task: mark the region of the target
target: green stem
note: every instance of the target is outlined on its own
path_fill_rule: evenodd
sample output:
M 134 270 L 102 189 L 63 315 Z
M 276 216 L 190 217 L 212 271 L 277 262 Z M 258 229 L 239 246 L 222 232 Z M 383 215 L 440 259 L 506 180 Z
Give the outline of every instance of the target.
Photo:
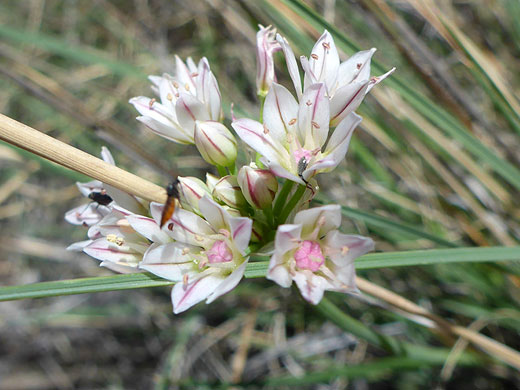
M 287 197 L 291 190 L 294 184 L 294 182 L 289 180 L 286 180 L 283 185 L 277 198 L 273 209 L 273 213 L 276 219 L 277 221 L 279 216 L 286 201 Z
M 216 167 L 220 177 L 223 177 L 228 175 L 228 174 L 225 167 L 218 165 L 216 165 Z
M 264 213 L 266 217 L 269 227 L 273 227 L 274 225 L 274 221 L 272 209 L 270 206 L 269 206 L 264 209 L 263 210 Z
M 278 221 L 279 225 L 284 223 L 291 212 L 300 200 L 302 197 L 307 187 L 303 185 L 299 185 L 294 194 L 287 204 L 279 218 Z

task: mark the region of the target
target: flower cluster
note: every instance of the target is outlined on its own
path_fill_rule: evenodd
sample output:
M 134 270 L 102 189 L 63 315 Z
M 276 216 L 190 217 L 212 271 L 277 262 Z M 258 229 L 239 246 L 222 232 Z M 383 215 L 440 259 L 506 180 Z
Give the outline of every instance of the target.
M 171 216 L 165 216 L 165 205 L 147 202 L 100 182 L 78 183 L 79 190 L 92 201 L 69 211 L 65 217 L 69 223 L 88 226 L 88 240 L 72 244 L 69 249 L 82 251 L 101 261 L 101 265 L 118 272 L 150 272 L 175 283 L 172 294 L 174 312 L 179 313 L 204 300 L 209 303 L 233 289 L 243 278 L 248 262 L 257 260 L 256 253 L 271 253 L 267 278 L 284 287 L 290 287 L 294 280 L 306 301 L 317 304 L 326 290 L 348 293 L 357 293 L 353 260 L 375 248 L 370 238 L 340 233 L 341 207 L 336 205 L 308 208 L 318 189 L 315 175 L 332 171 L 345 157 L 352 134 L 362 118 L 354 112 L 368 92 L 392 72 L 376 77 L 370 76 L 370 61 L 376 49 L 358 52 L 342 63 L 332 37 L 326 30 L 315 44 L 309 57 L 302 56 L 303 84 L 295 56 L 287 41 L 272 28 L 260 26 L 257 36 L 257 91 L 263 107 L 261 120 L 234 117 L 230 128 L 225 124 L 219 87 L 205 57 L 197 64 L 189 57 L 185 64 L 177 55 L 175 75 L 149 76 L 156 98 L 136 97 L 130 100 L 141 116 L 136 118 L 154 132 L 174 142 L 187 145 L 194 144 L 205 161 L 215 167 L 219 175 L 207 174 L 205 181 L 194 177 L 179 177 L 174 192 L 178 204 Z M 295 94 L 277 82 L 274 59 L 275 52 L 283 52 Z M 253 161 L 241 166 L 237 162 L 238 143 L 235 134 L 255 152 Z M 103 147 L 102 156 L 105 161 L 115 164 L 109 151 Z

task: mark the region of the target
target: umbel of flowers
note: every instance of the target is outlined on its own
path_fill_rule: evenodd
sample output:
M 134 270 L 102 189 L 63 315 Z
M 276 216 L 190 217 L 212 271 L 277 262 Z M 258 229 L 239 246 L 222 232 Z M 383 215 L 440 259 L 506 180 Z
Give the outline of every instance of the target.
M 129 99 L 141 116 L 136 118 L 152 131 L 173 142 L 195 146 L 207 163 L 214 166 L 218 176 L 208 173 L 205 178 L 178 177 L 178 205 L 169 219 L 161 226 L 164 205 L 147 202 L 100 182 L 77 183 L 81 193 L 93 201 L 69 211 L 65 217 L 68 222 L 88 227 L 88 240 L 72 244 L 69 249 L 82 251 L 101 261 L 101 265 L 117 272 L 150 272 L 174 282 L 172 300 L 174 312 L 179 313 L 204 300 L 209 303 L 236 287 L 242 278 L 249 261 L 255 261 L 255 253 L 271 253 L 267 278 L 284 287 L 290 287 L 294 280 L 304 298 L 312 304 L 318 304 L 326 290 L 356 294 L 354 260 L 375 247 L 370 238 L 340 233 L 341 209 L 337 204 L 308 208 L 318 189 L 316 175 L 334 170 L 345 157 L 353 131 L 363 119 L 354 112 L 368 92 L 392 72 L 376 77 L 370 76 L 370 61 L 376 49 L 358 52 L 341 63 L 332 37 L 326 30 L 315 44 L 309 57 L 300 57 L 303 81 L 293 52 L 288 42 L 273 29 L 260 26 L 257 36 L 257 90 L 263 114 L 259 120 L 234 117 L 230 127 L 225 124 L 218 84 L 205 57 L 197 64 L 189 57 L 186 62 L 175 56 L 175 75 L 149 76 L 156 97 L 136 97 Z M 295 90 L 291 91 L 277 82 L 274 54 L 282 52 Z M 237 149 L 240 140 L 252 149 L 252 161 L 237 163 Z M 102 156 L 105 161 L 115 164 L 109 150 L 103 147 Z

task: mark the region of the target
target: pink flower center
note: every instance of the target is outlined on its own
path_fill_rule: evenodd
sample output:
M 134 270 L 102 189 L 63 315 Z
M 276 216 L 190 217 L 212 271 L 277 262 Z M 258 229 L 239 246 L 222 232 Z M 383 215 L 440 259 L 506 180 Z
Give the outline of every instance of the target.
M 308 163 L 310 161 L 313 156 L 313 155 L 312 151 L 301 148 L 293 152 L 293 155 L 296 161 L 296 163 L 299 163 L 302 158 L 305 157 L 305 159 Z
M 299 249 L 298 248 L 294 254 L 294 258 L 296 262 L 297 267 L 301 269 L 307 269 L 313 272 L 317 271 L 324 262 L 325 260 L 320 246 L 317 242 L 313 241 L 305 240 L 302 244 Z
M 218 263 L 229 262 L 233 260 L 233 255 L 226 243 L 223 241 L 216 241 L 213 245 L 210 250 L 206 252 L 208 259 L 209 263 Z

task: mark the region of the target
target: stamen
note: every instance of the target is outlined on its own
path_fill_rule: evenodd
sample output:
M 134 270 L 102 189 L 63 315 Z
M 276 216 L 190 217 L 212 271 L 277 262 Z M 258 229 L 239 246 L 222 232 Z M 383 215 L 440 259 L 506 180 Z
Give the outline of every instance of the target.
M 227 238 L 231 237 L 230 236 L 230 232 L 228 230 L 224 229 L 220 229 L 219 232 L 221 234 Z
M 191 250 L 187 247 L 185 247 L 184 249 L 183 247 L 182 254 L 183 255 L 187 255 L 190 251 Z
M 322 42 L 322 46 L 327 50 L 330 50 L 330 44 L 327 42 Z
M 200 242 L 204 241 L 204 238 L 201 236 L 197 234 L 195 234 L 195 237 L 194 237 L 196 241 Z
M 188 83 L 186 83 L 184 87 L 186 90 L 186 91 L 190 91 L 190 87 Z
M 116 226 L 125 227 L 129 227 L 130 225 L 130 223 L 125 219 L 120 219 L 122 220 L 118 220 L 116 224 L 118 225 Z
M 199 75 L 199 73 L 197 72 L 193 72 L 191 75 L 191 77 L 195 77 Z
M 168 230 L 172 231 L 174 227 L 174 223 L 169 223 L 167 227 L 168 229 Z
M 288 123 L 288 125 L 293 125 L 297 122 L 297 118 L 295 118 L 291 119 Z
M 179 88 L 179 84 L 175 81 L 172 82 L 172 83 L 175 88 L 178 89 Z
M 152 109 L 153 107 L 153 105 L 156 101 L 156 99 L 154 98 L 152 98 L 149 103 L 149 108 Z
M 318 55 L 317 55 L 313 53 L 312 55 L 311 53 L 311 58 L 315 59 L 313 60 L 318 60 L 319 59 Z
M 347 246 L 343 246 L 341 249 L 341 253 L 342 255 L 346 255 L 348 253 L 349 249 L 349 247 Z
M 187 274 L 186 273 L 183 277 L 183 285 L 186 286 L 187 286 L 189 278 L 189 275 Z
M 311 106 L 312 104 L 311 100 L 308 100 L 306 103 L 307 106 Z
M 265 123 L 263 126 L 263 132 L 264 134 L 268 134 L 269 133 L 269 129 L 267 127 Z
M 362 67 L 362 63 L 358 63 L 356 66 L 358 70 Z
M 318 129 L 321 127 L 314 121 L 311 122 L 311 123 L 313 127 L 314 127 Z
M 170 101 L 174 100 L 173 99 L 173 95 L 170 93 L 167 94 L 167 99 Z

